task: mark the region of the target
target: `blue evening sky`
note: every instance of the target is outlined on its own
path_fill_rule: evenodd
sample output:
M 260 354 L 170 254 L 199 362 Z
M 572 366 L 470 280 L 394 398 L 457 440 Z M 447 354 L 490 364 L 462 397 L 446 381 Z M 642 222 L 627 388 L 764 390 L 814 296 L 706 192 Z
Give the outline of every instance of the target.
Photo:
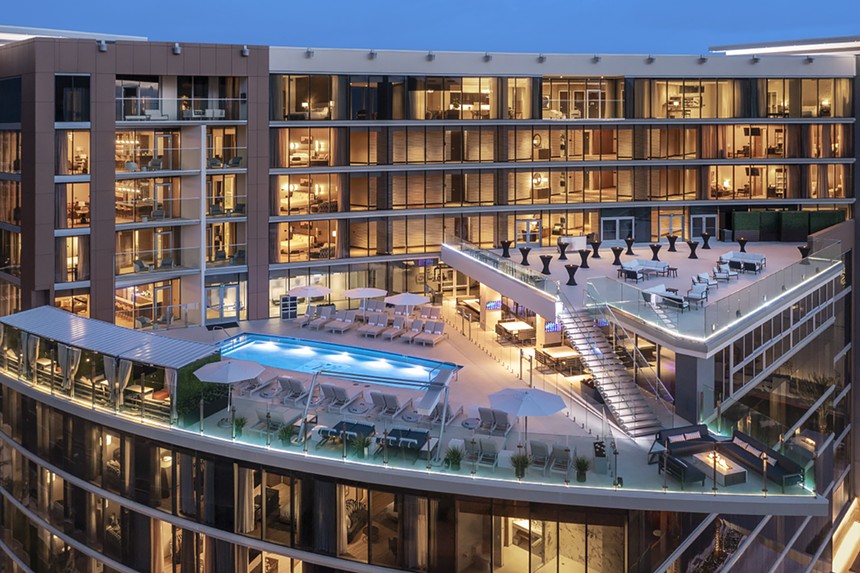
M 446 0 L 184 0 L 176 2 L 125 2 L 113 0 L 6 0 L 0 24 L 148 36 L 151 40 L 274 45 L 306 47 L 337 47 L 394 49 L 593 53 L 703 53 L 712 45 L 860 34 L 860 0 L 832 0 L 821 3 L 795 0 L 707 0 L 703 1 L 617 0 L 490 0 L 476 1 Z

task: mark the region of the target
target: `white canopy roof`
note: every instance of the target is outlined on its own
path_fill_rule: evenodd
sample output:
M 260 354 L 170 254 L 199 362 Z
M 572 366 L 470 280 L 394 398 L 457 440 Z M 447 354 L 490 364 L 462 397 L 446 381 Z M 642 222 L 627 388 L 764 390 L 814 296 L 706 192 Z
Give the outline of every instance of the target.
M 172 338 L 152 333 L 129 329 L 101 321 L 75 315 L 51 306 L 43 306 L 0 318 L 0 323 L 22 330 L 40 337 L 83 349 L 144 364 L 167 368 L 178 368 L 215 353 L 219 350 L 219 346 Z

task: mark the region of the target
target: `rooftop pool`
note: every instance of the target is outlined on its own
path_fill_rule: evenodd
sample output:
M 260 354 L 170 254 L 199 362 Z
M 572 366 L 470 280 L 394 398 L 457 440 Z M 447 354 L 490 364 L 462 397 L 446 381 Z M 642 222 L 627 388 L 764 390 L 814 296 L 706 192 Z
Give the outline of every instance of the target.
M 461 367 L 455 364 L 424 359 L 406 355 L 318 341 L 258 334 L 243 334 L 224 341 L 221 346 L 222 356 L 255 362 L 265 366 L 307 373 L 323 372 L 328 375 L 352 378 L 362 378 L 379 383 L 404 384 L 420 386 L 444 382 Z

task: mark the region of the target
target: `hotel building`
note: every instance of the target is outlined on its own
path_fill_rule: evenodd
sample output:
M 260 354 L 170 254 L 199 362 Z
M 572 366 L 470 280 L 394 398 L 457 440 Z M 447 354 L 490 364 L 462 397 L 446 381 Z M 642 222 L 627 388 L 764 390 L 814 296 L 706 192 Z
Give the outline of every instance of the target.
M 706 55 L 585 55 L 387 51 L 150 42 L 143 38 L 0 27 L 0 508 L 2 564 L 7 571 L 301 571 L 551 572 L 848 571 L 858 554 L 856 400 L 853 390 L 855 199 L 858 38 L 716 48 Z M 358 308 L 342 291 L 363 287 L 427 295 L 440 311 L 446 340 L 429 347 L 300 329 L 293 311 Z M 205 364 L 225 357 L 256 359 L 269 379 L 290 371 L 305 394 L 278 379 L 263 388 L 202 383 L 192 374 Z M 527 422 L 483 408 L 497 389 L 529 386 L 560 395 L 565 407 Z M 325 286 L 331 293 L 310 301 L 287 294 L 300 286 Z M 513 472 L 524 451 L 530 458 L 524 476 Z M 326 356 L 291 369 L 303 353 Z M 350 391 L 347 402 L 327 393 L 333 386 Z M 327 355 L 334 339 L 353 349 Z M 356 439 L 369 426 L 369 445 Z M 290 347 L 282 337 L 308 339 Z

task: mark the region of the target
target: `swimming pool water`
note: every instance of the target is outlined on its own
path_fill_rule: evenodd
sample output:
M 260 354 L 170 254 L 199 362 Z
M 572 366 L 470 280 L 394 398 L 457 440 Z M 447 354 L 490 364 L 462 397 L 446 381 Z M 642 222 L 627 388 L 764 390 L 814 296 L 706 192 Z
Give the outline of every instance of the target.
M 254 334 L 244 334 L 222 342 L 222 356 L 256 362 L 261 365 L 308 373 L 324 370 L 329 374 L 335 375 L 339 372 L 352 376 L 368 376 L 378 382 L 386 379 L 422 383 L 426 383 L 439 376 L 440 372 L 450 372 L 459 369 L 458 365 L 398 354 L 309 340 Z

